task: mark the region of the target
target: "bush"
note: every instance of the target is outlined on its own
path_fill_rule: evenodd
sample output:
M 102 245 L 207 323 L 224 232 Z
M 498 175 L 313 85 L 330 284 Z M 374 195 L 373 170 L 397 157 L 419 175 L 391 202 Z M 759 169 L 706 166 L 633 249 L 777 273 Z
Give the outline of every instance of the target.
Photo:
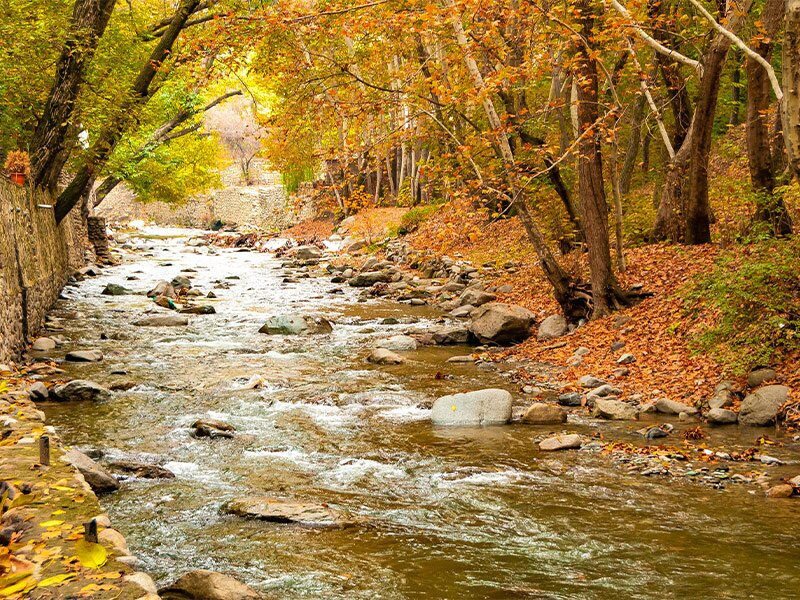
M 765 241 L 746 246 L 741 246 L 720 255 L 712 271 L 700 277 L 682 292 L 686 315 L 714 323 L 695 334 L 692 342 L 696 351 L 709 351 L 721 362 L 727 365 L 736 373 L 743 373 L 756 366 L 775 364 L 791 353 L 800 349 L 800 247 L 800 236 L 780 241 Z
M 422 223 L 426 220 L 438 209 L 438 205 L 429 205 L 425 206 L 419 206 L 411 209 L 402 216 L 400 226 L 398 232 L 404 234 L 413 231 Z

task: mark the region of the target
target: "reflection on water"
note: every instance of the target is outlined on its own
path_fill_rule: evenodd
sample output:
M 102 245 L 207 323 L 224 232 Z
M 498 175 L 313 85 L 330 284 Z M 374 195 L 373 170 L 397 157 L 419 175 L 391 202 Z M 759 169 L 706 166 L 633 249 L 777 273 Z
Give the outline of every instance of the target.
M 228 571 L 277 598 L 452 599 L 571 598 L 789 598 L 800 581 L 796 542 L 799 531 L 797 502 L 766 502 L 742 488 L 716 491 L 681 482 L 665 483 L 622 473 L 603 458 L 580 452 L 544 455 L 535 450 L 532 438 L 546 429 L 518 426 L 481 429 L 432 430 L 425 404 L 440 394 L 506 384 L 498 374 L 444 361 L 464 348 L 424 349 L 408 354 L 408 364 L 377 369 L 363 362 L 364 353 L 379 338 L 427 325 L 437 316 L 428 310 L 376 302 L 358 303 L 354 291 L 329 296 L 330 282 L 318 278 L 284 285 L 280 262 L 266 255 L 188 248 L 168 236 L 148 241 L 151 251 L 69 291 L 54 314 L 80 320 L 63 320 L 70 348 L 101 348 L 107 358 L 99 365 L 68 365 L 69 376 L 91 378 L 105 385 L 131 380 L 137 386 L 100 405 L 48 405 L 47 414 L 67 443 L 104 449 L 113 456 L 159 460 L 177 475 L 175 480 L 130 482 L 102 502 L 146 570 L 165 582 L 192 568 Z M 368 526 L 343 530 L 309 530 L 248 521 L 220 514 L 219 507 L 227 499 L 247 494 L 266 494 L 326 503 L 370 517 Z M 153 305 L 142 295 L 104 297 L 99 292 L 111 281 L 145 293 L 158 279 L 170 279 L 187 267 L 198 288 L 216 293 L 216 315 L 193 317 L 188 329 L 135 328 L 130 324 Z M 267 314 L 289 311 L 323 314 L 336 322 L 332 336 L 303 338 L 265 336 L 257 333 Z M 234 440 L 193 439 L 188 426 L 199 417 L 226 420 L 239 430 Z M 417 324 L 383 325 L 380 320 L 387 316 L 418 318 Z M 242 389 L 256 373 L 268 382 L 261 390 Z

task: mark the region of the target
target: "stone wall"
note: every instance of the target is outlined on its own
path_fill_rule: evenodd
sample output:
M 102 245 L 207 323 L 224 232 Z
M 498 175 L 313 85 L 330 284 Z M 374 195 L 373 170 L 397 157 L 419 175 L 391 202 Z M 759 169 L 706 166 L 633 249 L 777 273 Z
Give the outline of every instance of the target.
M 70 273 L 84 264 L 85 247 L 84 242 L 86 232 L 79 211 L 75 211 L 59 225 L 55 224 L 51 199 L 43 193 L 15 185 L 0 177 L 0 362 L 12 361 L 43 325 L 46 314 L 55 302 Z

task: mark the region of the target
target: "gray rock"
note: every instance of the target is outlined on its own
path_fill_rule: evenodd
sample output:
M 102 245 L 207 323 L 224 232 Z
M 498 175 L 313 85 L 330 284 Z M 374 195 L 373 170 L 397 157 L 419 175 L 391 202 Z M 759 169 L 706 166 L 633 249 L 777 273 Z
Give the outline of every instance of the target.
M 567 412 L 560 406 L 543 403 L 533 403 L 526 411 L 521 418 L 521 422 L 529 424 L 556 424 L 566 422 L 567 418 Z
M 626 353 L 619 357 L 616 362 L 622 365 L 626 364 L 630 364 L 636 361 L 634 354 Z
M 472 305 L 470 306 L 477 307 L 492 302 L 496 299 L 496 295 L 477 289 L 468 289 L 461 294 L 459 301 L 461 306 Z
M 40 337 L 34 341 L 32 346 L 32 350 L 40 352 L 45 351 L 49 351 L 55 349 L 57 345 L 55 340 L 48 337 Z
M 214 307 L 210 305 L 198 305 L 197 306 L 185 307 L 178 312 L 181 314 L 208 315 L 217 313 Z
M 379 341 L 377 345 L 379 348 L 383 348 L 394 351 L 413 351 L 417 349 L 418 345 L 416 340 L 410 336 L 402 335 L 396 335 L 389 338 Z
M 609 384 L 604 384 L 591 390 L 587 395 L 587 400 L 595 400 L 595 399 L 609 396 L 613 396 L 623 393 L 619 388 L 614 387 Z
M 449 358 L 446 362 L 449 363 L 474 363 L 475 359 L 470 355 L 462 355 L 458 356 L 454 356 Z
M 178 297 L 173 286 L 169 282 L 165 281 L 159 281 L 153 289 L 147 292 L 147 297 L 154 298 L 160 296 L 165 296 L 168 298 L 174 299 Z
M 374 364 L 383 365 L 395 365 L 405 363 L 405 358 L 404 358 L 385 348 L 375 348 L 367 358 L 367 361 Z
M 304 335 L 327 334 L 331 333 L 333 329 L 331 323 L 324 318 L 298 314 L 289 314 L 283 315 L 273 316 L 267 319 L 266 323 L 259 329 L 259 333 L 274 335 Z
M 483 344 L 490 343 L 505 345 L 521 342 L 530 336 L 530 330 L 534 320 L 534 315 L 529 311 L 521 306 L 498 303 L 489 303 L 477 309 L 472 322 L 469 327 L 469 331 Z
M 93 382 L 85 380 L 73 380 L 65 384 L 57 386 L 52 390 L 50 396 L 60 401 L 100 401 L 107 400 L 112 396 L 109 390 Z
M 471 316 L 475 309 L 475 306 L 469 304 L 457 307 L 448 314 L 454 318 L 467 318 Z
M 600 398 L 595 401 L 593 415 L 595 417 L 612 420 L 637 420 L 639 413 L 638 409 L 630 404 L 614 399 L 604 398 Z
M 712 408 L 707 415 L 708 422 L 714 424 L 735 424 L 738 420 L 738 415 L 733 411 L 722 408 Z
M 251 518 L 274 523 L 291 523 L 309 527 L 340 528 L 354 526 L 365 519 L 336 510 L 322 504 L 295 502 L 270 497 L 252 496 L 228 501 L 222 508 L 223 512 L 242 517 Z
M 312 260 L 319 259 L 323 256 L 323 252 L 318 248 L 314 246 L 307 245 L 305 246 L 300 246 L 293 250 L 292 254 L 296 258 L 300 260 Z
M 134 322 L 133 325 L 141 327 L 167 327 L 186 326 L 190 323 L 188 317 L 177 315 L 156 315 L 154 316 L 146 317 Z
M 431 336 L 434 343 L 438 345 L 453 345 L 466 344 L 469 339 L 469 330 L 462 326 L 453 325 L 449 326 L 443 326 L 437 327 L 431 330 Z
M 481 390 L 450 395 L 438 398 L 434 403 L 431 417 L 434 425 L 457 426 L 478 426 L 506 424 L 511 419 L 513 398 L 508 391 L 500 389 L 485 389 Z
M 775 380 L 777 376 L 775 370 L 768 368 L 759 368 L 750 372 L 747 377 L 747 385 L 751 388 L 757 388 L 766 382 Z
M 192 286 L 190 278 L 182 275 L 177 275 L 171 282 L 172 287 L 178 292 L 183 291 L 188 291 Z
M 689 415 L 696 415 L 699 411 L 698 407 L 691 406 L 675 401 L 664 398 L 660 398 L 655 403 L 655 407 L 657 412 L 665 414 L 673 414 L 678 415 L 682 413 Z
M 581 447 L 581 437 L 577 434 L 561 434 L 546 438 L 539 443 L 539 449 L 542 451 L 556 451 L 570 449 L 576 449 Z
M 581 406 L 582 402 L 582 394 L 575 392 L 569 392 L 571 393 L 562 394 L 558 396 L 557 401 L 559 405 L 563 406 L 574 407 Z
M 111 296 L 118 296 L 127 295 L 132 293 L 130 289 L 118 284 L 108 283 L 101 293 L 102 295 Z
M 261 600 L 262 596 L 254 590 L 230 576 L 208 570 L 195 570 L 184 575 L 170 585 L 159 590 L 158 595 L 164 600 Z
M 69 362 L 99 362 L 103 360 L 103 356 L 102 352 L 95 350 L 87 350 L 83 351 L 75 351 L 67 353 L 64 359 Z
M 546 317 L 539 326 L 538 330 L 537 339 L 540 341 L 545 341 L 565 335 L 568 331 L 568 325 L 566 320 L 560 313 Z
M 175 474 L 171 471 L 158 465 L 127 460 L 119 460 L 108 463 L 108 467 L 112 470 L 127 476 L 135 477 L 145 479 L 170 479 L 175 478 Z
M 387 271 L 371 271 L 357 274 L 347 282 L 350 287 L 370 287 L 377 283 L 388 283 L 392 281 L 393 274 Z
M 119 489 L 120 485 L 118 481 L 105 469 L 93 460 L 78 450 L 72 449 L 64 454 L 63 459 L 77 469 L 78 469 L 94 492 L 99 494 L 111 492 Z
M 765 426 L 773 423 L 781 406 L 788 400 L 790 388 L 780 385 L 769 385 L 760 388 L 754 392 L 746 396 L 741 405 L 739 415 L 739 422 L 746 425 L 759 426 Z
M 30 397 L 33 401 L 43 401 L 47 400 L 49 396 L 49 392 L 46 386 L 41 382 L 36 382 L 28 388 L 28 392 Z
M 583 388 L 592 389 L 608 384 L 603 380 L 602 380 L 590 375 L 586 375 L 579 378 L 578 382 Z
M 733 392 L 729 389 L 717 389 L 708 401 L 709 408 L 714 409 L 720 409 L 728 407 L 732 405 L 734 401 L 734 397 Z

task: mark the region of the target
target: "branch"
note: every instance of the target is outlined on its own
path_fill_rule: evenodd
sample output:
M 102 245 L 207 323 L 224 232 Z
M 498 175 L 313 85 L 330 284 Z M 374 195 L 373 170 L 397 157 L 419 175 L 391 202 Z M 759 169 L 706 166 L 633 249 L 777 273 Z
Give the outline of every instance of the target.
M 688 0 L 709 22 L 718 32 L 730 40 L 739 48 L 751 59 L 763 67 L 766 71 L 772 88 L 778 102 L 782 102 L 784 94 L 773 67 L 767 60 L 748 46 L 737 36 L 732 32 L 724 27 L 696 0 Z
M 696 70 L 702 76 L 702 67 L 701 63 L 665 46 L 648 34 L 636 23 L 626 7 L 621 4 L 618 0 L 611 0 L 612 6 L 623 16 L 629 20 L 628 26 L 632 28 L 643 41 L 657 52 L 678 62 L 689 66 Z

